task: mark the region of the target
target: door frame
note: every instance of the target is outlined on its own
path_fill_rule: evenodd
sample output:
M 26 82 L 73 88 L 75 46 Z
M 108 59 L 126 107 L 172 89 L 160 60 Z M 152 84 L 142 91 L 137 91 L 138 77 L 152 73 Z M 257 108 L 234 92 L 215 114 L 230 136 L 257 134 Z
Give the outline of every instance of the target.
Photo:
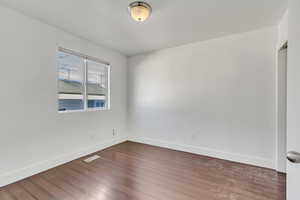
M 279 172 L 286 173 L 286 169 L 284 170 L 280 169 L 281 161 L 279 153 L 279 147 L 280 145 L 279 140 L 281 132 L 279 130 L 279 116 L 280 114 L 278 110 L 279 98 L 278 90 L 279 80 L 278 81 L 279 65 L 278 60 L 280 51 L 286 48 L 288 48 L 288 40 L 283 41 L 277 49 L 276 47 L 276 88 L 276 93 L 275 91 L 276 97 L 276 106 L 275 110 L 276 114 L 276 129 L 275 127 L 276 132 L 276 136 L 275 153 L 275 170 Z M 287 112 L 287 108 L 285 108 L 285 115 Z M 286 97 L 287 99 L 287 95 L 286 93 Z M 288 132 L 284 133 L 287 134 L 287 133 Z M 287 64 L 286 67 L 287 69 Z M 287 90 L 286 91 L 287 93 Z

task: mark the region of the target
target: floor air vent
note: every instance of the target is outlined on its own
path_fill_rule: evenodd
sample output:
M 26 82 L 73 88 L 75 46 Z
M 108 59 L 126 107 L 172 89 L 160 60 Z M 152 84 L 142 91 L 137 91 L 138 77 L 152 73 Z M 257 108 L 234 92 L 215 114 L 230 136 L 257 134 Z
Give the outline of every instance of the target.
M 85 163 L 90 163 L 95 160 L 100 158 L 101 157 L 97 155 L 93 155 L 93 156 L 87 158 L 83 160 Z

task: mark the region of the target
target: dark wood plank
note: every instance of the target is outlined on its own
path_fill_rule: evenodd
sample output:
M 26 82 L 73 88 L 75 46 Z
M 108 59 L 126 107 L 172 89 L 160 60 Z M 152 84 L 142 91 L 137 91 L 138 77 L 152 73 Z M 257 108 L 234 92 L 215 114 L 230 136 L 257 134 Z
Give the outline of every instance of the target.
M 12 198 L 14 197 L 10 195 L 10 194 L 6 189 L 2 188 L 1 190 L 0 188 L 0 199 L 3 200 L 15 200 L 15 198 Z
M 55 170 L 51 171 L 49 171 L 42 174 L 41 175 L 50 182 L 60 188 L 64 188 L 63 189 L 74 197 L 79 200 L 95 200 L 97 199 L 92 196 L 94 195 L 89 195 L 86 191 L 81 189 L 77 184 L 73 184 L 68 182 L 68 177 L 67 179 L 66 174 L 60 174 Z M 69 178 L 72 179 L 72 177 Z
M 33 183 L 27 179 L 19 182 L 17 183 L 20 185 L 29 193 L 34 197 L 37 199 L 50 200 L 56 200 L 54 196 L 49 193 L 41 187 Z
M 7 189 L 9 192 L 15 199 L 20 200 L 35 200 L 35 198 L 29 193 L 21 187 L 18 183 L 14 183 L 14 184 L 9 185 L 8 184 Z
M 102 157 L 90 163 L 83 163 L 84 157 L 52 169 L 16 183 L 0 188 L 0 199 L 7 200 L 123 200 L 217 200 L 286 200 L 286 179 L 285 174 L 281 174 L 272 170 L 223 160 L 177 151 L 131 142 L 126 142 L 98 152 L 96 153 Z
M 34 184 L 38 185 L 49 193 L 57 199 L 70 200 L 74 200 L 75 198 L 71 195 L 55 185 L 47 181 L 41 176 L 40 175 L 38 176 L 34 176 L 30 178 L 30 182 L 31 180 Z

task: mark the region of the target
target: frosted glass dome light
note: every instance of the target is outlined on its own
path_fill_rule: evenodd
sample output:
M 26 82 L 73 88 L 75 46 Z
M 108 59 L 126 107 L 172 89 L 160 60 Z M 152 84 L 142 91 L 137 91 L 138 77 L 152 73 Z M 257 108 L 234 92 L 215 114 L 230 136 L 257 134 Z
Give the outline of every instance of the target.
M 132 18 L 137 21 L 141 22 L 146 20 L 151 14 L 152 10 L 151 6 L 147 3 L 142 1 L 136 1 L 129 4 L 128 10 Z

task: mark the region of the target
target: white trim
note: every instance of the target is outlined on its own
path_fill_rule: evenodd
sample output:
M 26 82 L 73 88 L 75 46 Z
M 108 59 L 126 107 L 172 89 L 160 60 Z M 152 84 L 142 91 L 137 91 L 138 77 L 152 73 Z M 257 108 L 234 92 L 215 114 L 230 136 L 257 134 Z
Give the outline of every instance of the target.
M 111 146 L 114 145 L 127 141 L 128 137 L 123 137 L 125 138 L 121 138 L 110 140 L 108 140 L 96 145 L 71 153 L 60 156 L 50 160 L 45 160 L 19 169 L 0 174 L 0 187 L 13 183 L 17 181 L 33 175 L 55 167 L 71 161 L 77 159 L 81 157 L 101 150 Z
M 70 110 L 64 111 L 58 111 L 58 113 L 67 113 L 91 111 L 97 111 L 110 110 L 110 83 L 111 67 L 110 63 L 103 61 L 99 60 L 99 59 L 82 54 L 71 50 L 60 47 L 57 48 L 57 53 L 62 52 L 83 58 L 84 59 L 83 74 L 83 79 L 82 84 L 83 90 L 83 94 L 81 95 L 60 94 L 58 93 L 58 99 L 82 99 L 84 104 L 82 110 L 68 111 Z M 104 64 L 107 70 L 106 71 L 107 78 L 106 79 L 106 83 L 107 87 L 105 89 L 105 93 L 106 97 L 100 97 L 96 95 L 88 95 L 87 93 L 88 77 L 88 61 L 95 62 L 100 64 Z M 95 108 L 89 109 L 88 106 L 88 101 L 86 100 L 106 100 L 105 107 L 105 109 L 101 108 Z M 57 76 L 58 77 L 59 77 L 59 69 L 58 60 L 56 57 L 57 72 Z M 59 86 L 57 78 L 57 91 L 59 91 L 58 85 Z M 59 109 L 59 104 L 58 107 Z
M 84 110 L 87 110 L 88 106 L 87 93 L 87 86 L 88 76 L 87 78 L 88 72 L 87 73 L 88 67 L 88 62 L 86 58 L 85 57 L 84 62 L 83 78 L 84 79 L 83 84 L 83 98 Z
M 62 111 L 58 111 L 59 114 L 68 113 L 76 113 L 89 112 L 104 111 L 110 111 L 110 109 L 105 108 L 101 108 L 101 107 L 99 108 L 89 108 L 85 110 L 81 109 L 83 110 L 70 110 Z
M 104 96 L 92 95 L 88 95 L 88 100 L 106 100 L 106 97 Z
M 77 94 L 59 94 L 59 99 L 72 99 L 73 100 L 74 99 L 83 100 L 83 95 Z
M 279 52 L 283 46 L 287 43 L 288 43 L 288 40 L 284 40 L 279 42 L 277 47 L 276 48 L 276 67 L 275 72 L 276 76 L 275 85 L 276 90 L 275 93 L 276 97 L 275 98 L 275 122 L 276 126 L 275 127 L 276 138 L 275 139 L 275 167 L 276 171 L 284 173 L 286 173 L 286 169 L 282 169 L 278 166 L 282 165 L 279 163 L 280 161 L 278 153 L 279 149 L 279 130 L 278 128 L 279 124 L 278 120 L 279 116 L 278 107 L 278 70 L 279 64 L 278 62 Z
M 111 108 L 111 102 L 110 104 L 111 98 L 111 73 L 112 75 L 111 70 L 111 65 L 106 66 L 108 67 L 107 73 L 107 77 L 108 77 L 106 81 L 107 81 L 107 95 L 106 93 L 107 98 L 106 109 L 110 110 Z
M 59 99 L 77 99 L 81 100 L 83 99 L 83 95 L 77 94 L 59 94 Z M 105 100 L 106 98 L 105 96 L 93 95 L 88 95 L 88 100 Z
M 57 50 L 65 53 L 70 54 L 83 58 L 87 60 L 89 60 L 103 64 L 108 65 L 110 65 L 110 63 L 106 61 L 104 61 L 100 59 L 87 55 L 84 54 L 76 51 L 70 50 L 72 49 L 67 49 L 60 46 L 58 46 Z
M 194 146 L 177 144 L 145 138 L 137 137 L 130 137 L 129 140 L 130 141 L 142 143 L 165 148 L 187 152 L 196 154 L 203 155 L 216 158 L 232 161 L 246 164 L 267 168 L 274 169 L 274 164 L 275 166 L 274 160 L 265 159 L 263 158 L 237 154 L 233 153 L 225 152 L 212 149 L 205 148 Z

